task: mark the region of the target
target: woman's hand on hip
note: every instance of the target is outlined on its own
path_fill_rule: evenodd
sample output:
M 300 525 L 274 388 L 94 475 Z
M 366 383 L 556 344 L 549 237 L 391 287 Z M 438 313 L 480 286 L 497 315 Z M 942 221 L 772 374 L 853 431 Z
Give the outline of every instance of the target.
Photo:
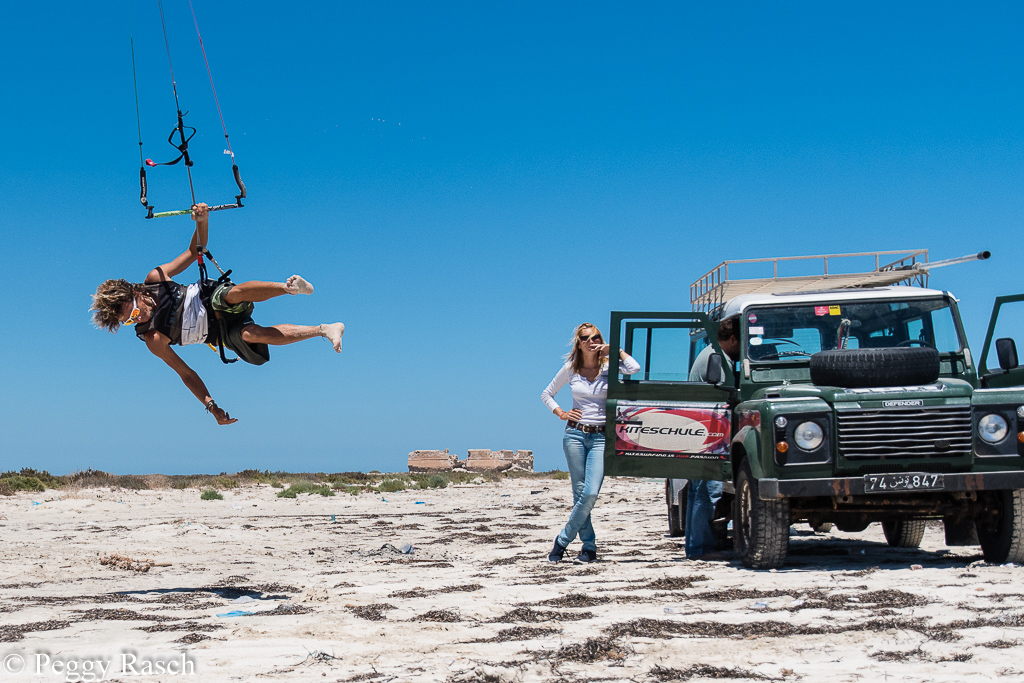
M 582 412 L 578 409 L 574 409 L 567 412 L 563 410 L 558 416 L 561 420 L 566 421 L 573 421 L 578 422 L 582 416 Z

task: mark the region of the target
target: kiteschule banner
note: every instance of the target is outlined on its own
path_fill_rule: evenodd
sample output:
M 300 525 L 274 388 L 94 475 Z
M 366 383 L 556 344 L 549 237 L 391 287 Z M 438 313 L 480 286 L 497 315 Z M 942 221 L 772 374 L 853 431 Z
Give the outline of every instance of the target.
M 633 401 L 619 401 L 616 408 L 615 433 L 615 451 L 617 456 L 634 457 L 676 458 L 696 460 L 726 460 L 729 449 L 731 414 L 727 404 L 711 403 Z

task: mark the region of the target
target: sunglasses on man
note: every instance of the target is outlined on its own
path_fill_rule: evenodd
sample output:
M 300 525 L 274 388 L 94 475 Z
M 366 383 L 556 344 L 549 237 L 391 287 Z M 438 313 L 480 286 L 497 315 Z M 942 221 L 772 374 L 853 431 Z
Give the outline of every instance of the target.
M 125 325 L 131 325 L 135 324 L 141 312 L 139 307 L 137 306 L 137 302 L 134 296 L 132 301 L 133 307 L 132 313 L 128 319 L 121 324 Z

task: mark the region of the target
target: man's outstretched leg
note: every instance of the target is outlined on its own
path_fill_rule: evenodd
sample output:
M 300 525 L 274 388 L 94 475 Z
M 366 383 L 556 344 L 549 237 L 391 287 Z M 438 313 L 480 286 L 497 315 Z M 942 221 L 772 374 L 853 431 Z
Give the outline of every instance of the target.
M 254 344 L 285 345 L 312 338 L 319 337 L 327 338 L 332 344 L 335 350 L 340 353 L 342 349 L 342 338 L 345 328 L 342 322 L 312 326 L 286 324 L 264 327 L 253 323 L 243 328 L 241 334 L 243 341 Z
M 262 302 L 278 296 L 304 294 L 308 295 L 313 293 L 314 289 L 312 285 L 299 275 L 292 275 L 285 283 L 271 282 L 249 281 L 233 285 L 224 297 L 228 304 L 234 305 L 245 302 Z

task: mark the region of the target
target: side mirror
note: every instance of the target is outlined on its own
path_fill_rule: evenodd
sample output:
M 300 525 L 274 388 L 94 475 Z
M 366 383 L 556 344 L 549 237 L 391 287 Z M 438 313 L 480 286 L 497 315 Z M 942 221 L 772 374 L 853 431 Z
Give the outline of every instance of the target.
M 723 380 L 723 365 L 721 353 L 713 353 L 708 358 L 706 373 L 706 383 L 713 385 L 719 385 Z
M 1006 371 L 1013 370 L 1019 366 L 1016 347 L 1014 339 L 1010 338 L 1001 338 L 996 340 L 995 345 L 1000 368 Z

